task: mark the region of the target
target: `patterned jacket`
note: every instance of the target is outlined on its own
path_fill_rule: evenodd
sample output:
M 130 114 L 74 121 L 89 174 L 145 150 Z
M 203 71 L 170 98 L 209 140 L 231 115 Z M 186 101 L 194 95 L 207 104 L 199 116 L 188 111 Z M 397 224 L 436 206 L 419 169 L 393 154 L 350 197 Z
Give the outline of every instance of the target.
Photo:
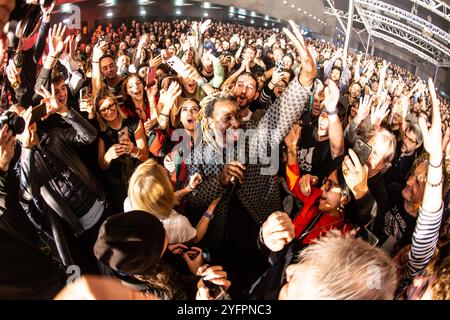
M 249 139 L 249 143 L 245 144 L 245 160 L 246 169 L 243 184 L 236 188 L 237 195 L 257 224 L 261 225 L 271 213 L 282 209 L 278 186 L 277 176 L 279 156 L 278 149 L 283 140 L 290 130 L 295 121 L 299 119 L 312 91 L 303 87 L 296 77 L 290 84 L 287 89 L 269 108 L 257 126 L 251 122 L 245 122 L 242 128 L 247 135 L 247 129 L 253 129 Z M 200 215 L 208 206 L 210 202 L 219 196 L 223 196 L 221 201 L 215 211 L 214 217 L 209 225 L 208 234 L 209 244 L 213 250 L 222 246 L 227 218 L 228 199 L 224 199 L 228 188 L 224 188 L 218 180 L 226 162 L 221 159 L 228 159 L 218 153 L 210 146 L 204 143 L 196 146 L 188 162 L 189 175 L 199 172 L 203 176 L 203 181 L 189 197 L 189 212 Z M 270 153 L 274 155 L 272 161 L 276 161 L 276 167 L 270 174 L 262 173 L 261 169 L 268 168 L 267 162 L 261 161 L 263 155 L 267 158 Z M 257 161 L 249 162 L 249 157 L 258 155 Z M 272 153 L 268 152 L 269 144 L 272 148 Z

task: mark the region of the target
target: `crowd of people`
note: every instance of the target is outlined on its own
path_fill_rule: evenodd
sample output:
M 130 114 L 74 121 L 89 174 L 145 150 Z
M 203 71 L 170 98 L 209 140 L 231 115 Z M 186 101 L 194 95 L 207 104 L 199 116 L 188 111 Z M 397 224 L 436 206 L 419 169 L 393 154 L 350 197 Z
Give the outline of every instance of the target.
M 425 81 L 399 67 L 377 57 L 346 51 L 322 40 L 304 39 L 298 26 L 292 20 L 282 32 L 221 22 L 186 20 L 136 22 L 100 25 L 91 33 L 87 27 L 69 32 L 63 24 L 51 24 L 54 4 L 44 8 L 34 45 L 26 49 L 21 38 L 17 50 L 8 55 L 5 37 L 0 43 L 0 61 L 2 77 L 0 159 L 0 297 L 26 299 L 271 299 L 450 299 L 450 114 L 449 102 L 437 94 L 432 80 Z M 82 278 L 74 282 L 70 270 Z M 23 58 L 23 63 L 17 63 L 17 54 Z

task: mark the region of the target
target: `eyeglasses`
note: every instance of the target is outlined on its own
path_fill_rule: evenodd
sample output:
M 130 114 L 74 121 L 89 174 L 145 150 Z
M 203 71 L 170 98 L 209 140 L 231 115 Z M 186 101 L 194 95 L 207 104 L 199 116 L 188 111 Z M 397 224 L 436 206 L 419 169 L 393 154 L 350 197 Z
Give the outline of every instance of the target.
M 112 104 L 102 109 L 99 109 L 99 111 L 101 114 L 105 114 L 109 111 L 114 111 L 116 108 L 117 104 L 115 103 Z
M 341 188 L 340 185 L 334 182 L 330 179 L 326 178 L 328 179 L 324 179 L 323 184 L 324 189 L 327 193 L 328 192 L 333 188 Z M 339 191 L 341 192 L 340 189 Z
M 417 141 L 414 140 L 409 137 L 405 134 L 404 138 L 405 142 L 408 141 L 414 144 L 417 144 Z

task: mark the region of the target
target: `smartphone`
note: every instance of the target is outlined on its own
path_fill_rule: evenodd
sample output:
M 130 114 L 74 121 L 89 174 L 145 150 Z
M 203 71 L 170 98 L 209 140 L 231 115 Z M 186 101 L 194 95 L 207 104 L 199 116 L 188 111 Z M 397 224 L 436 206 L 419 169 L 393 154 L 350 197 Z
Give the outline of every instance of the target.
M 172 56 L 167 62 L 168 65 L 182 77 L 184 78 L 188 78 L 189 74 L 190 73 L 186 70 L 186 66 L 185 65 L 178 56 Z
M 372 147 L 360 139 L 357 139 L 353 149 L 357 155 L 362 165 L 365 165 L 372 151 Z
M 155 83 L 156 73 L 156 68 L 154 67 L 149 67 L 147 70 L 147 74 L 146 87 L 149 88 L 153 87 L 154 86 L 156 82 Z
M 36 123 L 37 122 L 43 118 L 47 116 L 47 108 L 45 103 L 41 103 L 41 104 L 33 108 L 32 111 L 31 121 L 30 124 Z
M 125 127 L 120 130 L 119 129 L 118 136 L 118 140 L 119 144 L 123 144 L 129 141 L 129 138 L 128 127 Z
M 367 242 L 374 247 L 378 244 L 379 240 L 380 239 L 376 236 L 369 230 L 365 227 L 359 232 L 358 236 L 365 240 Z
M 105 35 L 100 35 L 98 38 L 97 44 L 98 42 L 99 46 L 104 40 L 105 42 Z
M 90 98 L 89 95 L 89 88 L 87 87 L 83 87 L 80 91 L 80 101 L 87 100 Z
M 275 64 L 277 73 L 282 74 L 280 73 L 284 72 L 284 67 L 285 69 L 284 62 L 282 61 L 275 61 Z

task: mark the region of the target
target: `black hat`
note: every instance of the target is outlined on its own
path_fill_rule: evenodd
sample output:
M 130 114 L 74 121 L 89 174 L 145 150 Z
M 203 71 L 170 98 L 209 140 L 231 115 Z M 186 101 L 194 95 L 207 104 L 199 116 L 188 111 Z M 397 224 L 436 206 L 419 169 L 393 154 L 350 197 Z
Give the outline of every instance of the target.
M 104 222 L 100 228 L 98 237 L 94 247 L 94 253 L 98 260 L 114 270 L 134 275 L 145 275 L 149 273 L 159 261 L 162 253 L 165 241 L 165 231 L 162 222 L 151 214 L 144 211 L 132 211 L 130 212 L 117 214 L 110 217 Z

